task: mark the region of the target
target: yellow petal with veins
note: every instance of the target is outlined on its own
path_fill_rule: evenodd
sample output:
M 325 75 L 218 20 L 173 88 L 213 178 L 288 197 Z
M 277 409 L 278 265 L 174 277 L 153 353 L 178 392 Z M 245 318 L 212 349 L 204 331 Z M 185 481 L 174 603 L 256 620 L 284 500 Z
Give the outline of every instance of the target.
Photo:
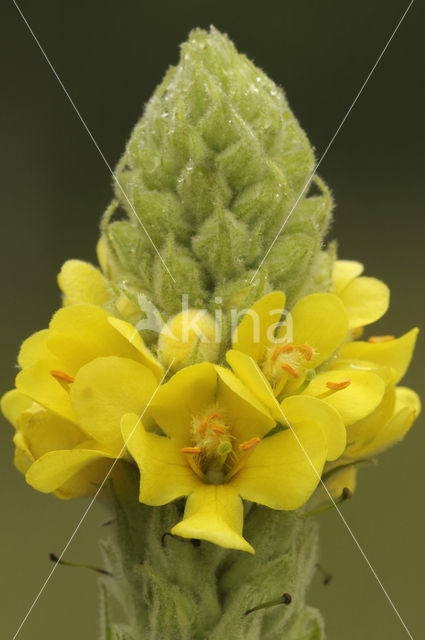
M 232 347 L 237 350 L 247 354 L 254 358 L 257 362 L 262 359 L 265 348 L 273 342 L 273 332 L 276 328 L 282 316 L 285 305 L 285 295 L 281 292 L 273 292 L 263 297 L 252 306 L 244 316 L 241 322 L 234 333 Z
M 147 432 L 145 430 L 139 416 L 135 414 L 126 414 L 122 419 L 121 424 L 122 434 L 128 450 L 136 462 L 140 472 L 140 501 L 148 505 L 157 506 L 165 504 L 178 498 L 190 494 L 200 486 L 201 481 L 191 468 L 180 448 L 173 439 Z
M 172 535 L 178 535 L 186 538 L 206 540 L 226 548 L 230 548 L 254 553 L 254 548 L 242 537 L 243 519 L 243 507 L 242 500 L 231 485 L 201 485 L 187 500 L 184 516 L 184 519 L 171 529 Z

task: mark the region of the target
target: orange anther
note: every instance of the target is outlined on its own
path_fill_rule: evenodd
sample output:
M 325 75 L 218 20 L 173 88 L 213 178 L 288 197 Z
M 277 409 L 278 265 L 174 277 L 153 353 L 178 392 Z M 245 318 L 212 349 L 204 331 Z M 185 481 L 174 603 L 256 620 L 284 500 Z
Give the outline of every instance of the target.
M 286 344 L 288 345 L 281 345 L 277 347 L 276 348 L 271 358 L 272 361 L 275 361 L 278 356 L 282 353 L 290 353 L 294 350 L 294 346 L 290 344 Z
M 70 383 L 74 382 L 74 378 L 64 372 L 57 370 L 50 370 L 50 375 L 60 380 Z
M 300 374 L 299 373 L 297 369 L 291 365 L 287 363 L 282 363 L 281 368 L 288 372 L 289 374 L 295 378 L 298 378 Z
M 371 343 L 381 343 L 391 341 L 395 339 L 395 336 L 391 335 L 384 335 L 380 336 L 372 336 L 368 338 L 368 342 Z
M 299 344 L 301 345 L 296 345 L 295 349 L 303 353 L 307 361 L 311 360 L 313 353 L 313 351 L 311 347 L 307 344 Z
M 224 434 L 226 433 L 226 429 L 224 427 L 216 425 L 210 425 L 211 430 L 215 432 L 216 433 Z
M 248 451 L 259 443 L 261 439 L 258 437 L 254 437 L 247 441 L 240 444 L 239 445 L 239 449 L 242 451 Z
M 207 428 L 209 419 L 218 418 L 216 419 L 222 420 L 222 416 L 220 414 L 216 413 L 210 413 L 202 418 L 201 424 L 199 430 L 200 434 L 203 434 Z
M 330 381 L 326 382 L 326 385 L 328 389 L 337 391 L 343 389 L 347 387 L 351 384 L 351 378 L 347 378 L 340 381 L 341 382 L 336 382 Z
M 193 447 L 184 447 L 181 449 L 182 453 L 189 454 L 199 454 L 201 451 L 200 447 L 195 446 Z

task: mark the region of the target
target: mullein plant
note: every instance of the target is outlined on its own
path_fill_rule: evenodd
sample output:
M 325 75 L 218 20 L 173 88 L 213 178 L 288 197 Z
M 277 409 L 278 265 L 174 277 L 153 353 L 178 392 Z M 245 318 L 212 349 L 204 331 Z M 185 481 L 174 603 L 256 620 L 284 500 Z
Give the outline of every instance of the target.
M 170 68 L 134 129 L 116 171 L 115 197 L 103 216 L 98 251 L 100 269 L 76 259 L 65 262 L 58 279 L 64 301 L 47 328 L 32 335 L 21 346 L 16 388 L 2 396 L 2 411 L 15 428 L 15 464 L 33 488 L 66 499 L 97 494 L 111 508 L 110 537 L 101 543 L 107 574 L 100 578 L 102 640 L 176 639 L 312 640 L 325 637 L 321 614 L 306 604 L 305 597 L 318 557 L 317 523 L 309 515 L 340 502 L 354 491 L 358 469 L 405 436 L 421 409 L 417 393 L 398 384 L 410 363 L 417 332 L 416 328 L 401 336 L 362 336 L 366 326 L 380 318 L 389 306 L 389 290 L 383 282 L 363 275 L 359 262 L 337 260 L 335 246 L 323 247 L 334 204 L 328 187 L 314 174 L 314 152 L 279 87 L 235 48 L 226 36 L 213 29 L 193 31 L 182 46 L 180 64 Z

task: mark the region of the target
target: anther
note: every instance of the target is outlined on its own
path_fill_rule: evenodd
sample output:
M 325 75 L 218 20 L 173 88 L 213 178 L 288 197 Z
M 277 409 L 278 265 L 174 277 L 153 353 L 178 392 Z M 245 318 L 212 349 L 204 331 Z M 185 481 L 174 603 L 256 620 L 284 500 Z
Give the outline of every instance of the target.
M 275 361 L 278 356 L 282 353 L 290 353 L 294 350 L 294 346 L 290 344 L 286 345 L 281 345 L 277 347 L 276 348 L 271 358 L 272 361 Z
M 248 451 L 259 443 L 261 439 L 258 437 L 254 437 L 247 441 L 242 443 L 237 447 L 242 451 Z
M 297 378 L 300 376 L 299 372 L 296 368 L 291 365 L 287 363 L 282 363 L 281 366 L 281 368 L 288 372 L 292 377 Z
M 70 383 L 74 382 L 74 378 L 64 372 L 57 370 L 50 370 L 50 375 L 60 380 Z
M 197 446 L 193 446 L 195 447 L 183 447 L 181 450 L 182 453 L 189 454 L 197 454 L 201 453 L 201 448 Z
M 226 434 L 226 429 L 223 427 L 216 425 L 211 425 L 210 428 L 213 432 L 222 434 Z
M 395 339 L 395 336 L 391 335 L 384 335 L 380 336 L 372 336 L 368 338 L 368 342 L 371 343 L 381 343 L 391 341 Z
M 210 413 L 202 418 L 201 424 L 199 429 L 199 433 L 202 435 L 205 431 L 208 426 L 208 420 L 216 418 L 217 419 L 222 420 L 222 416 L 220 414 L 216 413 Z
M 305 344 L 299 344 L 301 345 L 296 345 L 295 349 L 298 351 L 302 352 L 305 357 L 307 361 L 311 360 L 313 354 L 313 350 L 312 349 L 309 345 Z
M 351 379 L 349 378 L 345 378 L 347 379 L 344 379 L 339 382 L 330 381 L 326 382 L 326 387 L 331 390 L 335 391 L 344 389 L 350 385 L 351 383 Z

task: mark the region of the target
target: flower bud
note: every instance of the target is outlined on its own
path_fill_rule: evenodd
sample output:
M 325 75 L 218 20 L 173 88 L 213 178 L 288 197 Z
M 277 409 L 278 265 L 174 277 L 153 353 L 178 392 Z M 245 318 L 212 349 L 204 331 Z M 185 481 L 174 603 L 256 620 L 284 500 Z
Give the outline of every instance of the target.
M 158 342 L 158 355 L 165 367 L 171 366 L 175 370 L 194 363 L 205 361 L 216 362 L 220 351 L 220 326 L 211 315 L 204 310 L 187 309 L 170 319 L 161 331 Z

